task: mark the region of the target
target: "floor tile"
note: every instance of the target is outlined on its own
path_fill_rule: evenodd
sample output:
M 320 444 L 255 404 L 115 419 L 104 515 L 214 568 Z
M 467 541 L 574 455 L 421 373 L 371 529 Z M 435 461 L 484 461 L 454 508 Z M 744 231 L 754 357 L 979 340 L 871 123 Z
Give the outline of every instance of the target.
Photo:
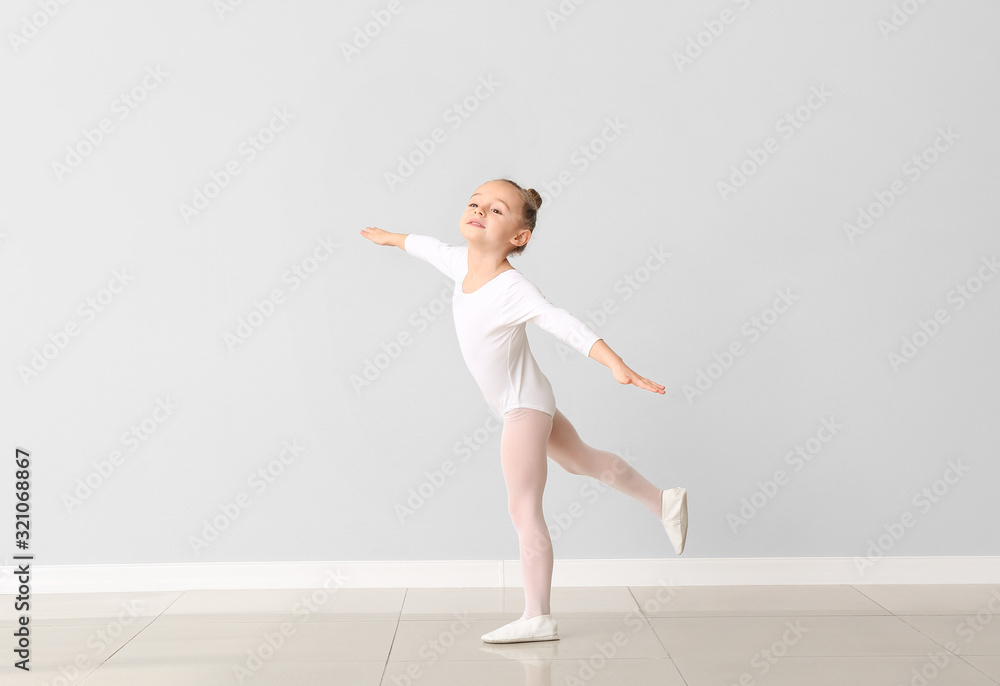
M 987 656 L 963 655 L 964 660 L 977 668 L 985 674 L 1000 683 L 1000 656 Z
M 977 615 L 929 615 L 925 616 L 909 615 L 901 616 L 900 619 L 948 649 L 955 645 L 954 651 L 961 655 L 981 655 L 1000 656 L 1000 614 L 996 615 L 983 614 Z
M 701 656 L 675 655 L 674 660 L 688 686 L 723 686 L 742 683 L 760 686 L 897 686 L 916 684 L 928 686 L 996 686 L 994 682 L 958 657 L 943 652 L 934 656 L 937 662 L 932 661 L 931 656 L 815 656 L 803 657 L 785 656 L 773 662 L 765 660 L 752 662 L 745 657 L 731 656 Z
M 260 590 L 196 590 L 184 592 L 163 614 L 160 620 L 187 622 L 195 615 L 199 621 L 239 622 L 310 621 L 314 619 L 324 621 L 396 621 L 407 589 L 316 588 L 312 589 Z
M 118 619 L 123 623 L 134 617 L 154 618 L 181 596 L 182 592 L 116 592 L 94 593 L 33 593 L 31 597 L 30 620 L 34 626 L 49 626 L 73 624 L 88 624 L 105 623 L 110 620 Z M 15 610 L 13 602 L 2 602 L 0 606 L 0 623 L 5 624 L 13 621 L 21 613 Z
M 501 618 L 512 614 L 515 609 L 507 609 L 508 604 L 513 608 L 512 596 L 523 599 L 523 594 L 510 589 L 486 588 L 412 588 L 407 590 L 400 614 L 400 620 L 426 620 L 438 619 L 443 616 L 466 615 L 472 618 Z
M 101 619 L 99 624 L 73 624 L 30 627 L 30 664 L 32 668 L 59 668 L 65 666 L 69 672 L 72 667 L 86 672 L 95 668 L 148 626 L 153 620 L 147 617 L 132 618 L 131 624 L 121 624 L 116 620 Z M 11 625 L 5 625 L 4 636 L 4 666 L 12 665 L 13 660 L 7 661 L 12 655 L 13 646 L 7 637 Z
M 1000 614 L 1000 584 L 948 584 L 936 585 L 915 584 L 911 585 L 854 585 L 855 588 L 892 613 L 898 615 L 911 614 L 915 615 L 975 613 L 992 606 L 994 614 Z
M 501 658 L 502 662 L 493 661 L 487 664 L 477 661 L 443 661 L 428 665 L 415 666 L 393 661 L 389 662 L 381 686 L 399 686 L 404 683 L 413 686 L 516 686 L 563 686 L 567 684 L 579 684 L 589 686 L 640 686 L 648 684 L 659 686 L 686 686 L 684 681 L 669 658 L 651 659 L 604 659 L 599 655 L 591 659 L 560 659 L 534 658 L 527 654 L 517 658 Z
M 400 619 L 434 619 L 459 613 L 466 614 L 471 618 L 512 620 L 521 616 L 525 610 L 523 588 L 506 589 L 472 588 L 449 589 L 415 588 L 407 591 Z M 627 587 L 554 587 L 551 592 L 550 611 L 555 618 L 571 616 L 614 617 L 639 610 L 635 600 Z
M 657 587 L 639 586 L 630 588 L 642 612 L 647 616 L 781 616 L 804 615 L 885 615 L 890 613 L 849 585 L 811 585 L 791 586 L 785 585 L 757 586 L 661 586 Z
M 298 622 L 246 623 L 205 622 L 173 623 L 154 622 L 113 656 L 110 661 L 117 664 L 208 662 L 225 662 L 235 665 L 249 663 L 264 656 L 267 661 L 294 662 L 319 661 L 386 661 L 396 628 L 396 622 L 339 622 L 308 621 Z
M 242 683 L 251 686 L 326 686 L 343 684 L 353 686 L 376 686 L 380 684 L 385 665 L 383 661 L 363 662 L 283 662 L 269 661 L 256 668 L 243 668 L 247 671 L 235 672 L 232 665 L 222 662 L 206 662 L 183 664 L 120 664 L 108 663 L 93 673 L 83 682 L 82 686 L 210 686 Z
M 767 660 L 771 656 L 841 656 L 922 655 L 941 649 L 939 645 L 895 616 L 809 616 L 805 617 L 746 617 L 648 618 L 670 655 L 702 656 L 727 655 Z
M 15 686 L 52 686 L 56 684 L 63 686 L 79 686 L 88 674 L 98 667 L 95 665 L 91 665 L 81 669 L 74 670 L 63 667 L 47 667 L 37 666 L 32 658 L 29 671 L 25 671 L 9 665 L 0 666 L 0 684 Z

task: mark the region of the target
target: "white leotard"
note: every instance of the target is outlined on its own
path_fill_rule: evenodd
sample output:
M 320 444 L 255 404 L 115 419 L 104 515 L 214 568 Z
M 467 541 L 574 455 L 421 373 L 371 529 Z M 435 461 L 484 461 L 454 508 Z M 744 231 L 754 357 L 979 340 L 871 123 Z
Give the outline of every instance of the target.
M 565 310 L 553 306 L 533 284 L 515 268 L 502 272 L 473 292 L 467 294 L 462 289 L 462 283 L 468 271 L 468 246 L 452 246 L 430 236 L 409 233 L 404 240 L 404 251 L 431 264 L 455 282 L 453 313 L 458 341 L 465 362 L 491 409 L 501 420 L 507 411 L 520 407 L 536 409 L 555 416 L 555 399 L 550 383 L 538 366 L 529 347 L 524 325 L 530 321 L 589 358 L 590 349 L 600 337 L 584 323 Z

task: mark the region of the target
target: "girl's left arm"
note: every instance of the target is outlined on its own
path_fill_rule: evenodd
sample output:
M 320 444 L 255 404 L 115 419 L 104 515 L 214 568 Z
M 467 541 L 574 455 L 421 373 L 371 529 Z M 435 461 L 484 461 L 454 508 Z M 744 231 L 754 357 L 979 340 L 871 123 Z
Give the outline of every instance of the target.
M 621 357 L 610 348 L 602 338 L 597 340 L 590 349 L 589 356 L 609 368 L 618 382 L 622 384 L 630 383 L 639 387 L 656 393 L 665 394 L 665 387 L 638 374 L 624 363 Z
M 512 325 L 532 321 L 570 346 L 611 369 L 615 379 L 620 383 L 633 385 L 656 393 L 665 394 L 664 386 L 648 379 L 631 370 L 613 350 L 588 326 L 566 310 L 555 306 L 549 302 L 537 287 L 527 280 L 518 280 L 504 295 L 502 319 Z

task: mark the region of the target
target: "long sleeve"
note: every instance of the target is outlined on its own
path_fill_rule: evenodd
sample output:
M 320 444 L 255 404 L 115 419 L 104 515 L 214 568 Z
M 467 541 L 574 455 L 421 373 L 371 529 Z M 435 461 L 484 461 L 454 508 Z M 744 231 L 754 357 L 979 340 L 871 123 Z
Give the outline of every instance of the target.
M 526 280 L 520 280 L 515 287 L 511 288 L 505 306 L 505 319 L 515 324 L 531 321 L 535 322 L 539 327 L 582 354 L 589 357 L 590 349 L 601 337 L 582 321 L 564 309 L 557 307 L 547 300 L 537 287 Z
M 408 234 L 404 240 L 404 251 L 429 263 L 454 281 L 464 275 L 467 262 L 467 246 L 451 246 L 431 236 L 416 234 Z

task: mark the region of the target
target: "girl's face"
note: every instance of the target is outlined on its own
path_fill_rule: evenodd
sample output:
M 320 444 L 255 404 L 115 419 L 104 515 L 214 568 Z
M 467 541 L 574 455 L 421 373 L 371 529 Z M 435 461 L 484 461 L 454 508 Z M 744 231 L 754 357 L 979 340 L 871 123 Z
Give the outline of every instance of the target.
M 488 250 L 502 251 L 525 243 L 531 233 L 526 229 L 519 229 L 521 206 L 522 201 L 518 192 L 507 183 L 491 181 L 480 186 L 469 199 L 460 221 L 460 231 L 470 244 L 474 243 Z

